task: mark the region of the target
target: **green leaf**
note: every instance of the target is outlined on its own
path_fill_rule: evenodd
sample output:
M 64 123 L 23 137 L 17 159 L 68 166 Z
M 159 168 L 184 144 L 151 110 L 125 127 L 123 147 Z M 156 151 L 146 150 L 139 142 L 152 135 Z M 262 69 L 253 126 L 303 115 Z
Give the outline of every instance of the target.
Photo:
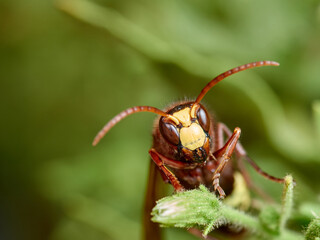
M 261 224 L 265 229 L 267 231 L 272 234 L 278 235 L 280 231 L 279 230 L 279 224 L 280 216 L 279 214 L 273 206 L 266 206 L 261 212 L 259 216 L 259 219 Z
M 312 240 L 319 239 L 320 237 L 320 218 L 316 218 L 312 220 L 308 226 L 307 230 L 305 234 L 305 239 L 308 240 Z

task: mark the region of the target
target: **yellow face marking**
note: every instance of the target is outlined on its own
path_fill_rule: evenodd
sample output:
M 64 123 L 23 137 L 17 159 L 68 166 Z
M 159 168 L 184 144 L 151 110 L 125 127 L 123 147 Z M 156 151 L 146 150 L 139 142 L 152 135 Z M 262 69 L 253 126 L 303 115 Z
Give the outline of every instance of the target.
M 173 113 L 173 116 L 178 119 L 181 124 L 185 127 L 187 127 L 191 125 L 190 110 L 191 109 L 187 107 L 177 112 Z
M 200 107 L 200 105 L 198 104 L 193 104 L 191 109 L 190 114 L 192 118 L 196 118 L 196 112 Z
M 205 141 L 206 137 L 205 133 L 199 124 L 195 123 L 193 123 L 188 127 L 184 127 L 180 129 L 180 138 L 182 146 L 183 146 L 189 149 L 190 150 L 194 150 L 200 147 L 202 147 Z

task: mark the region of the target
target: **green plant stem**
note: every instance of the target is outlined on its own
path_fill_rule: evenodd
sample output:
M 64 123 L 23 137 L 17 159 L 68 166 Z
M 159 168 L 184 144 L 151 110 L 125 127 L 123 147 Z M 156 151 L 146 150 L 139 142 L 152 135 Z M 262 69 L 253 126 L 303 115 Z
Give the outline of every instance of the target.
M 238 210 L 237 210 L 225 205 L 223 205 L 220 210 L 222 215 L 226 218 L 228 222 L 244 227 L 253 232 L 262 234 L 263 230 L 259 221 L 257 218 Z
M 288 219 L 291 214 L 292 209 L 293 205 L 293 189 L 295 184 L 291 175 L 289 175 L 285 177 L 284 190 L 283 189 L 282 203 L 282 207 L 280 216 L 279 227 L 280 231 L 282 231 L 285 227 L 285 225 Z

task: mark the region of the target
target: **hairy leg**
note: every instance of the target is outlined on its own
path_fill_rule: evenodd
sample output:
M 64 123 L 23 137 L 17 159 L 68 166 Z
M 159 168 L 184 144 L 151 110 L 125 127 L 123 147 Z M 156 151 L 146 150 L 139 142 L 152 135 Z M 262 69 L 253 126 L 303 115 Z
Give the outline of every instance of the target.
M 252 188 L 255 191 L 262 197 L 269 201 L 273 201 L 271 197 L 266 194 L 263 190 L 258 187 L 252 182 L 250 177 L 248 173 L 243 164 L 243 159 L 244 159 L 261 175 L 268 179 L 279 183 L 283 183 L 285 179 L 275 177 L 270 175 L 262 170 L 247 154 L 240 142 L 238 142 L 236 146 L 235 153 L 237 157 L 238 161 L 237 162 L 238 167 L 242 174 L 248 186 Z M 223 146 L 224 142 L 224 135 L 226 135 L 229 139 L 232 135 L 232 132 L 230 130 L 226 125 L 222 123 L 218 123 L 217 126 L 216 138 L 216 142 L 217 148 L 221 148 Z
M 220 187 L 219 183 L 220 175 L 223 169 L 231 157 L 234 151 L 241 133 L 241 132 L 240 128 L 235 128 L 234 132 L 224 146 L 213 153 L 214 157 L 216 158 L 219 163 L 218 167 L 215 170 L 213 177 L 213 182 L 214 190 L 218 191 L 220 196 L 220 198 L 224 198 L 225 196 L 224 190 Z

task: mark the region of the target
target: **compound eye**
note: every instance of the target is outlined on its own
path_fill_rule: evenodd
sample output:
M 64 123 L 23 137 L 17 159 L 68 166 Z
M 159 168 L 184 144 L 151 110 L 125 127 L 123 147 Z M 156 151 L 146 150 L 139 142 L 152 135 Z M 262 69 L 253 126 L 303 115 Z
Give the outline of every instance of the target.
M 174 145 L 178 145 L 180 141 L 180 136 L 178 131 L 175 125 L 171 123 L 162 121 L 162 119 L 161 119 L 159 124 L 160 130 L 161 133 L 164 138 L 170 143 Z
M 210 119 L 207 112 L 204 108 L 200 107 L 198 111 L 197 112 L 197 116 L 199 123 L 203 129 L 207 132 L 209 131 L 210 125 Z

